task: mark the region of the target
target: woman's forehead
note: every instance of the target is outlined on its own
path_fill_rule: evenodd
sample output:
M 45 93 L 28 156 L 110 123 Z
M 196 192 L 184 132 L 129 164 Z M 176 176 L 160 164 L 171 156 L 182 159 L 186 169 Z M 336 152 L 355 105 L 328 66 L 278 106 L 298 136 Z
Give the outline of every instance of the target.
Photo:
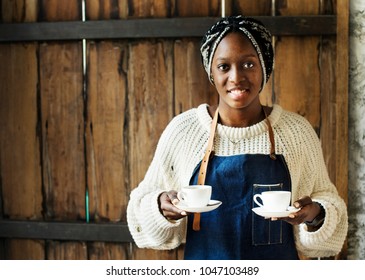
M 215 52 L 214 58 L 216 59 L 219 58 L 223 58 L 227 56 L 231 53 L 235 53 L 238 55 L 246 57 L 253 56 L 253 57 L 257 57 L 257 53 L 255 48 L 254 47 L 251 42 L 243 33 L 231 32 L 226 35 L 219 43 Z

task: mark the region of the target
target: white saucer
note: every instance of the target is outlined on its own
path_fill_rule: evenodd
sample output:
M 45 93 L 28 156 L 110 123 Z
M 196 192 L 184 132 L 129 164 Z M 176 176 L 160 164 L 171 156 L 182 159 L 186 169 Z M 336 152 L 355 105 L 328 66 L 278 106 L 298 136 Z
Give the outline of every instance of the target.
M 293 207 L 287 207 L 289 208 L 285 211 L 280 212 L 266 211 L 265 208 L 261 207 L 256 207 L 251 210 L 254 212 L 258 215 L 266 218 L 270 218 L 273 217 L 278 218 L 287 217 L 291 214 L 299 211 L 301 209 Z
M 203 207 L 190 207 L 186 205 L 183 201 L 179 201 L 179 202 L 175 204 L 176 207 L 187 212 L 194 213 L 199 213 L 208 212 L 214 210 L 219 207 L 222 203 L 221 201 L 215 200 L 210 200 L 207 206 Z

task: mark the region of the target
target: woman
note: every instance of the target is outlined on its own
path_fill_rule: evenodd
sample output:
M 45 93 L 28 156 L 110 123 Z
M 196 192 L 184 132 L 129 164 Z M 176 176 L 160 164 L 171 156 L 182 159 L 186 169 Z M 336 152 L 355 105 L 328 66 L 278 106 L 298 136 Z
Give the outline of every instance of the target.
M 219 94 L 219 106 L 210 106 L 204 104 L 183 113 L 173 119 L 162 134 L 153 159 L 144 179 L 137 188 L 132 191 L 127 211 L 128 225 L 137 246 L 158 249 L 174 249 L 186 240 L 185 259 L 298 259 L 298 253 L 310 257 L 326 257 L 335 255 L 341 250 L 348 228 L 346 206 L 329 179 L 318 138 L 310 124 L 301 116 L 285 111 L 277 104 L 271 108 L 260 105 L 259 95 L 269 78 L 273 67 L 273 51 L 270 32 L 258 21 L 241 16 L 232 16 L 221 20 L 211 27 L 202 40 L 201 51 L 204 67 L 210 80 Z M 279 183 L 282 190 L 291 191 L 293 204 L 299 211 L 291 214 L 287 217 L 266 219 L 252 212 L 254 194 L 266 191 L 265 187 L 255 188 L 256 184 L 266 184 Z M 198 214 L 188 213 L 178 208 L 177 192 L 184 186 L 203 183 L 200 173 L 204 173 L 204 183 L 212 186 L 212 199 L 222 201 L 222 205 L 214 211 Z M 213 154 L 205 153 L 209 149 L 208 142 L 212 145 Z M 205 167 L 203 155 L 209 161 Z

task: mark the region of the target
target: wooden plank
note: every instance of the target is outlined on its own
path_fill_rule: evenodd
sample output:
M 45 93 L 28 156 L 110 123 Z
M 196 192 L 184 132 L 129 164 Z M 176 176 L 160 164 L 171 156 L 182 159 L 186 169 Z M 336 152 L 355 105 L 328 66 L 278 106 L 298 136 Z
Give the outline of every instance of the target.
M 11 238 L 13 239 L 5 239 L 6 247 L 7 254 L 5 259 L 10 260 L 45 260 L 45 250 L 44 252 L 45 245 L 45 241 L 41 240 L 18 239 Z
M 42 205 L 41 188 L 40 149 L 38 125 L 38 102 L 37 81 L 38 77 L 37 70 L 37 43 L 32 43 L 23 45 L 7 44 L 0 45 L 0 59 L 1 63 L 0 74 L 0 125 L 1 129 L 0 136 L 0 175 L 1 179 L 0 190 L 1 209 L 0 215 L 12 218 L 35 219 L 41 218 Z M 0 245 L 0 258 L 5 259 L 38 259 L 44 257 L 43 241 L 37 242 L 30 240 L 1 240 Z M 1 0 L 0 17 L 2 22 L 13 23 L 37 21 L 37 2 L 21 0 L 17 1 Z
M 98 221 L 126 221 L 126 208 L 129 198 L 128 158 L 126 154 L 128 149 L 128 135 L 124 129 L 127 122 L 126 106 L 128 45 L 125 41 L 89 41 L 87 45 L 87 82 L 87 125 L 86 130 L 87 152 L 87 164 L 88 184 L 90 192 L 90 219 Z M 127 18 L 129 1 L 119 1 L 117 6 L 115 1 L 86 1 L 86 20 L 106 20 Z M 129 259 L 131 246 L 127 243 L 122 244 L 99 242 L 90 242 L 87 244 L 88 250 L 88 258 L 93 259 Z
M 178 18 L 156 19 L 139 19 L 117 20 L 80 21 L 50 22 L 0 24 L 0 42 L 44 41 L 53 40 L 106 39 L 139 38 L 168 38 L 191 37 L 202 37 L 206 30 L 220 18 L 209 17 L 197 18 Z M 286 16 L 274 17 L 264 16 L 256 18 L 262 21 L 271 31 L 273 35 L 288 36 L 294 35 L 298 36 L 313 35 L 322 35 L 320 34 L 333 35 L 336 33 L 336 16 Z
M 247 1 L 231 0 L 232 3 L 231 14 L 242 14 L 246 16 L 252 16 L 256 18 L 257 17 L 258 18 L 262 16 L 269 16 L 271 15 L 272 7 L 272 0 L 265 0 Z
M 125 130 L 126 119 L 127 85 L 127 72 L 126 67 L 128 52 L 128 45 L 124 42 L 101 41 L 103 42 L 88 42 L 87 107 L 86 141 L 87 145 L 87 176 L 89 190 L 90 212 L 90 219 L 97 221 L 126 221 L 126 209 L 129 197 L 128 159 L 127 155 L 128 145 L 127 134 Z M 89 255 L 91 259 L 100 256 L 120 256 L 120 252 L 125 252 L 130 247 L 125 245 L 122 251 L 120 245 L 116 246 L 99 243 L 89 243 L 88 248 L 93 255 Z
M 86 241 L 124 242 L 134 242 L 129 232 L 128 226 L 125 222 L 121 223 L 104 223 L 58 222 L 28 221 L 2 220 L 0 222 L 0 238 L 29 239 L 53 240 Z
M 0 159 L 3 212 L 3 215 L 14 218 L 37 218 L 41 217 L 42 206 L 41 185 L 41 172 L 39 164 L 40 155 L 39 150 L 39 137 L 37 129 L 38 120 L 37 111 L 37 67 L 36 54 L 37 46 L 34 44 L 18 45 L 0 45 L 0 59 L 2 62 L 2 66 L 0 70 L 0 124 L 1 128 L 0 141 Z
M 128 164 L 126 156 L 127 150 L 127 140 L 125 135 L 124 126 L 126 121 L 126 91 L 127 81 L 126 64 L 128 48 L 127 44 L 104 41 L 102 42 L 90 42 L 88 45 L 88 66 L 87 109 L 87 126 L 86 130 L 87 152 L 88 165 L 87 166 L 91 219 L 99 220 L 118 221 L 126 221 L 126 209 L 128 193 L 126 184 L 128 181 Z
M 37 15 L 38 5 L 37 1 L 17 0 L 19 1 L 9 0 L 1 0 L 0 17 L 0 21 L 9 23 L 20 22 L 33 22 L 37 20 Z
M 303 38 L 289 37 L 285 39 L 281 38 L 277 41 L 276 52 L 276 63 L 274 73 L 274 90 L 276 97 L 276 101 L 284 108 L 298 113 L 307 118 L 318 132 L 320 125 L 320 83 L 319 76 L 318 53 L 317 47 L 319 42 L 319 38 L 311 37 Z
M 331 181 L 335 183 L 336 177 L 337 153 L 335 148 L 337 140 L 336 137 L 336 73 L 336 54 L 337 50 L 336 41 L 336 36 L 323 36 L 321 40 L 320 57 L 319 56 L 321 68 L 320 70 L 321 78 L 321 115 L 322 123 L 320 131 L 320 137 L 325 161 Z M 328 14 L 335 14 L 335 8 L 332 0 L 326 0 L 321 3 L 321 13 Z
M 44 190 L 44 214 L 46 219 L 74 219 L 85 218 L 84 204 L 85 196 L 85 173 L 84 150 L 84 128 L 82 82 L 82 55 L 81 44 L 69 43 L 59 44 L 41 44 L 39 53 L 40 69 L 41 111 L 42 121 L 41 125 L 42 133 L 42 157 Z
M 170 4 L 171 6 L 170 1 L 142 0 L 144 1 L 136 0 L 130 0 L 132 1 L 128 1 L 128 17 L 131 18 L 160 18 L 171 17 Z
M 48 241 L 46 245 L 46 249 L 47 259 L 50 260 L 85 260 L 88 258 L 87 251 L 86 243 L 84 242 L 72 242 Z
M 86 19 L 87 21 L 92 20 L 104 20 L 119 19 L 123 19 L 127 18 L 128 14 L 130 11 L 129 6 L 132 1 L 124 1 L 124 0 L 116 2 L 114 1 L 94 0 L 92 1 L 85 1 Z
M 131 254 L 130 250 L 131 246 L 127 243 L 126 244 L 114 243 L 97 242 L 93 242 L 91 247 L 88 243 L 88 258 L 91 260 L 124 260 L 128 259 Z
M 43 190 L 44 220 L 66 220 L 71 221 L 85 219 L 85 157 L 84 128 L 85 122 L 84 115 L 82 53 L 81 42 L 52 42 L 48 44 L 44 43 L 40 45 L 39 52 L 40 91 L 42 144 Z M 51 0 L 39 2 L 39 20 L 48 22 L 81 20 L 80 1 L 68 0 L 63 1 Z M 47 242 L 46 247 L 46 259 L 76 259 L 87 255 L 85 244 L 69 242 L 65 244 L 56 242 Z
M 342 1 L 337 1 L 337 5 L 336 10 L 338 19 L 337 26 L 337 32 L 336 43 L 337 47 L 336 58 L 336 136 L 336 153 L 337 157 L 336 174 L 336 178 L 335 183 L 339 193 L 346 203 L 348 203 L 348 124 L 348 89 L 349 79 L 348 75 L 349 63 L 349 0 L 344 0 Z M 343 250 L 337 257 L 337 259 L 346 259 L 347 253 L 347 243 L 346 241 Z
M 217 17 L 217 18 L 221 17 L 221 0 L 202 0 L 198 1 L 182 0 L 174 0 L 173 10 L 174 8 L 173 15 L 175 17 L 185 18 L 206 17 Z
M 349 41 L 349 0 L 344 0 L 342 1 L 337 1 L 337 16 L 338 18 L 336 43 L 337 47 L 336 58 L 336 131 L 336 139 L 338 140 L 336 144 L 336 153 L 338 157 L 336 171 L 336 183 L 340 194 L 345 200 L 347 203 L 348 195 L 347 188 L 348 180 L 348 149 L 343 147 L 348 147 L 348 83 L 349 49 L 348 45 Z
M 312 36 L 304 37 L 290 37 L 279 37 L 276 42 L 275 54 L 276 54 L 274 73 L 274 90 L 276 101 L 286 109 L 296 112 L 306 117 L 318 132 L 320 124 L 320 77 L 318 61 L 318 46 L 321 38 Z M 295 16 L 302 14 L 316 14 L 319 10 L 319 1 L 312 1 L 309 3 L 298 0 L 290 0 L 286 1 L 278 1 L 276 8 L 278 14 Z
M 171 42 L 157 41 L 140 41 L 130 45 L 130 55 L 128 63 L 128 109 L 129 118 L 128 131 L 130 139 L 129 157 L 131 161 L 130 169 L 132 172 L 130 182 L 131 186 L 136 186 L 142 180 L 147 169 L 152 159 L 159 137 L 169 121 L 173 116 L 173 111 L 171 105 L 173 101 L 172 64 L 172 46 Z
M 128 151 L 130 179 L 129 183 L 132 188 L 136 187 L 143 178 L 151 161 L 160 136 L 169 121 L 173 116 L 173 89 L 172 42 L 166 41 L 144 40 L 130 44 L 128 67 L 128 124 L 127 124 L 129 143 Z M 142 259 L 157 258 L 171 258 L 168 252 L 162 251 L 156 252 L 152 250 L 145 250 L 134 248 L 132 258 Z
M 48 21 L 52 22 L 63 21 L 68 21 L 81 20 L 81 0 L 74 1 L 76 0 L 61 0 L 63 1 L 55 0 L 39 0 L 39 21 Z
M 140 40 L 129 45 L 129 57 L 127 66 L 128 72 L 128 108 L 127 112 L 129 121 L 126 127 L 128 129 L 129 149 L 128 157 L 129 163 L 129 183 L 131 188 L 135 188 L 143 178 L 151 161 L 159 138 L 163 130 L 168 122 L 172 117 L 173 86 L 172 79 L 173 72 L 172 65 L 172 42 L 149 40 Z M 137 18 L 137 23 L 145 18 L 156 17 L 159 15 L 163 18 L 169 15 L 168 1 L 152 1 L 154 0 L 140 1 L 130 1 L 129 8 L 128 17 Z M 175 255 L 171 256 L 171 251 L 163 251 L 140 249 L 131 244 L 130 259 L 175 259 Z M 171 26 L 165 24 L 156 29 L 152 28 L 152 32 L 162 33 L 162 30 L 171 28 Z M 163 5 L 158 10 L 157 5 Z M 153 19 L 158 20 L 167 23 L 162 19 Z M 151 27 L 145 26 L 145 30 Z
M 335 183 L 336 179 L 337 152 L 335 148 L 337 140 L 336 137 L 336 84 L 336 38 L 331 36 L 332 37 L 327 37 L 322 38 L 320 59 L 321 67 L 320 73 L 321 77 L 321 119 L 323 120 L 320 129 L 320 138 L 321 140 L 324 158 L 331 181 Z
M 0 172 L 1 182 L 0 186 L 1 216 L 19 219 L 37 219 L 42 217 L 42 203 L 41 188 L 42 184 L 40 163 L 40 149 L 38 125 L 37 94 L 37 61 L 36 57 L 37 45 L 33 43 L 24 45 L 12 44 L 0 45 L 0 60 L 2 64 L 0 71 L 0 125 L 1 129 L 0 136 Z M 20 247 L 18 240 L 5 241 L 4 248 L 4 258 L 13 258 L 17 252 L 11 252 L 12 248 Z M 32 258 L 29 254 L 42 255 L 40 246 L 34 246 L 33 250 L 26 250 L 22 253 L 23 258 Z M 30 248 L 35 244 L 31 241 L 21 243 L 25 248 Z
M 44 198 L 43 202 L 44 210 L 44 216 L 46 220 L 77 220 L 81 218 L 85 219 L 85 180 L 84 129 L 82 79 L 82 52 L 80 43 L 60 43 L 56 44 L 41 44 L 39 53 L 40 69 L 41 108 L 42 154 L 43 178 L 44 185 L 43 192 Z M 47 259 L 70 259 L 87 258 L 86 246 L 82 244 L 71 243 L 65 244 L 57 242 L 48 242 L 46 248 Z

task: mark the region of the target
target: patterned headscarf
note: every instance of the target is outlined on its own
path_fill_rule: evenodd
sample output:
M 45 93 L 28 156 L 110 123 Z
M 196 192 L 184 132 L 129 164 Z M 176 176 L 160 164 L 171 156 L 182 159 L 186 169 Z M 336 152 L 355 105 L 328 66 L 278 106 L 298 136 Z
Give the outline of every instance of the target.
M 251 42 L 255 49 L 258 55 L 262 69 L 263 74 L 263 78 L 261 90 L 269 79 L 273 68 L 274 60 L 274 54 L 271 39 L 271 34 L 261 22 L 255 19 L 246 17 L 240 15 L 238 16 L 231 16 L 223 18 L 215 24 L 207 31 L 202 40 L 200 49 L 203 63 L 205 69 L 211 82 L 213 82 L 211 71 L 212 58 L 219 43 L 229 32 L 236 31 L 242 32 Z

